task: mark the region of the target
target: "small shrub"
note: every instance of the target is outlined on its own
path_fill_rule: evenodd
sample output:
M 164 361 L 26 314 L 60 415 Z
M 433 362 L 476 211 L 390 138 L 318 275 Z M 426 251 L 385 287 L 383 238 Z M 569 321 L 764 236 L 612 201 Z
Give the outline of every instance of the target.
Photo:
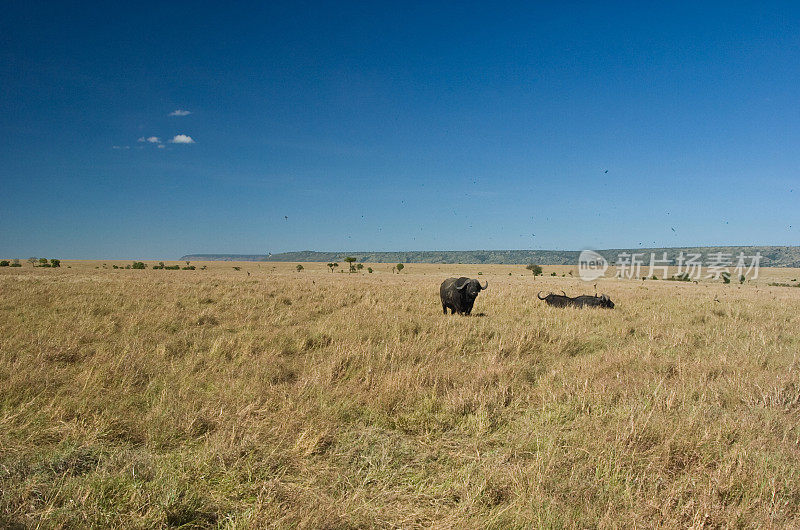
M 296 267 L 297 272 L 300 272 L 305 269 L 304 268 L 302 264 L 297 264 Z
M 476 273 L 479 275 L 483 275 L 483 273 L 481 272 Z
M 0 262 L 0 267 L 6 267 L 10 266 L 10 262 L 7 260 L 3 260 L 1 261 Z
M 358 270 L 362 270 L 364 268 L 363 264 L 359 263 L 356 265 L 356 269 Z
M 554 277 L 557 276 L 556 272 L 552 272 L 551 275 L 552 276 Z
M 683 281 L 687 282 L 691 281 L 690 277 L 687 271 L 683 273 L 677 275 L 673 275 L 669 280 L 674 281 Z
M 369 274 L 373 273 L 373 269 L 370 267 L 367 268 L 368 273 L 371 273 Z
M 194 266 L 190 265 L 182 268 L 182 270 L 194 270 L 197 268 Z
M 167 270 L 180 270 L 180 265 L 176 265 L 178 264 L 171 266 L 165 266 L 164 269 Z
M 242 268 L 238 266 L 234 266 L 233 269 L 236 271 L 240 271 L 241 269 Z
M 61 267 L 60 266 L 60 260 L 58 259 L 54 259 L 54 258 L 49 260 L 52 267 L 57 268 Z
M 21 267 L 20 259 L 16 258 L 12 260 L 11 267 Z
M 404 265 L 401 263 L 399 263 L 395 266 L 399 274 L 404 268 Z
M 146 265 L 142 262 L 134 261 L 131 267 L 133 269 L 141 270 L 146 268 Z
M 650 278 L 653 280 L 658 280 L 658 278 L 655 274 Z
M 39 258 L 38 262 L 40 265 L 41 266 L 47 265 L 48 263 L 48 262 L 47 258 Z
M 739 283 L 742 284 L 746 281 L 746 277 L 742 274 L 739 279 Z
M 202 270 L 206 270 L 207 268 L 208 267 L 204 265 L 199 269 Z
M 113 265 L 112 266 L 113 269 L 118 269 L 119 267 L 115 264 Z M 155 266 L 154 267 L 155 269 Z
M 721 276 L 723 283 L 728 284 L 730 284 L 731 280 L 730 273 L 728 272 L 723 272 L 722 271 Z

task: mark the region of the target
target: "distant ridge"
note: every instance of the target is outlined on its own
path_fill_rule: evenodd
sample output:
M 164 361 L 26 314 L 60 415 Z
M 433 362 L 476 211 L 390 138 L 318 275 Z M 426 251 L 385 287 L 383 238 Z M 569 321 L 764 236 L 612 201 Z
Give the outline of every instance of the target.
M 357 252 L 331 252 L 301 251 L 280 253 L 267 255 L 225 254 L 193 254 L 182 256 L 180 260 L 207 261 L 327 262 L 340 262 L 347 256 L 356 257 L 359 262 L 400 263 L 454 263 L 477 264 L 519 264 L 536 263 L 542 265 L 576 265 L 580 251 L 535 250 L 470 250 L 458 251 Z M 704 247 L 647 248 L 629 249 L 609 249 L 596 251 L 613 264 L 620 253 L 643 253 L 645 262 L 649 265 L 650 253 L 655 253 L 658 260 L 666 251 L 668 259 L 675 259 L 681 252 L 702 254 L 704 262 L 708 260 L 710 254 L 719 252 L 732 255 L 734 262 L 740 252 L 750 256 L 760 253 L 762 257 L 760 265 L 764 267 L 800 267 L 800 246 L 710 246 Z

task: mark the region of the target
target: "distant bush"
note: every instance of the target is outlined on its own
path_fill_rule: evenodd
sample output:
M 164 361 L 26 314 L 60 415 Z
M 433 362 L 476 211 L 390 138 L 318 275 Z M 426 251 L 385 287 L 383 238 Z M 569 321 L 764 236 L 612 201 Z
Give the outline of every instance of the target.
M 373 273 L 373 269 L 370 267 L 367 268 L 368 273 L 371 273 L 369 274 Z
M 300 272 L 305 269 L 304 268 L 302 264 L 297 264 L 296 268 L 297 272 Z
M 119 267 L 115 264 L 113 265 L 112 266 L 113 269 L 118 269 Z M 155 269 L 155 266 L 154 267 Z
M 7 260 L 1 260 L 0 263 L 0 267 L 6 267 L 10 266 L 10 262 Z
M 557 276 L 557 273 L 556 272 L 552 272 L 551 275 L 552 276 Z
M 50 263 L 52 267 L 60 267 L 60 260 L 58 259 L 50 259 Z
M 739 279 L 739 283 L 742 284 L 746 281 L 746 279 L 745 275 L 741 274 Z
M 133 269 L 141 270 L 146 268 L 146 265 L 142 262 L 134 261 L 131 267 Z
M 398 263 L 395 267 L 399 274 L 404 268 L 404 266 L 402 263 Z
M 160 261 L 158 265 L 153 265 L 152 268 L 155 269 L 164 269 L 165 267 L 164 262 L 162 261 Z
M 208 267 L 204 265 L 199 269 L 202 270 L 206 270 L 207 268 Z
M 20 261 L 18 258 L 14 258 L 10 266 L 13 267 L 21 267 Z
M 182 270 L 195 270 L 196 268 L 195 266 L 191 265 L 183 267 L 182 266 Z
M 654 280 L 658 280 L 658 277 L 654 274 L 651 279 Z
M 38 263 L 42 266 L 48 265 L 48 261 L 47 258 L 39 258 Z
M 722 271 L 721 276 L 723 283 L 728 284 L 730 284 L 731 280 L 731 277 L 729 272 L 723 272 Z
M 483 273 L 481 272 L 476 273 L 479 275 L 483 275 Z
M 363 264 L 359 263 L 356 265 L 356 269 L 358 270 L 362 270 L 364 268 Z
M 165 266 L 164 269 L 167 270 L 180 270 L 180 265 L 176 265 L 178 264 L 171 266 Z
M 241 269 L 242 268 L 238 266 L 234 266 L 233 269 L 237 271 L 240 271 Z

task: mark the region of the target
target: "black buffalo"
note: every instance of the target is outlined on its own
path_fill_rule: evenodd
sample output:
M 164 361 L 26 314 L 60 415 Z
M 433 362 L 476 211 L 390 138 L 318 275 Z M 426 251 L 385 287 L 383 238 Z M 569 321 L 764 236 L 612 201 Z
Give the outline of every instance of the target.
M 478 280 L 462 277 L 458 278 L 449 278 L 442 283 L 440 289 L 441 302 L 444 314 L 447 314 L 447 308 L 451 309 L 451 315 L 455 313 L 469 315 L 471 312 L 476 298 L 481 290 L 485 290 L 488 286 L 488 280 L 482 287 Z
M 556 307 L 566 307 L 570 306 L 582 308 L 583 307 L 599 307 L 613 309 L 615 305 L 608 296 L 604 294 L 600 296 L 583 295 L 576 297 L 569 297 L 562 291 L 563 295 L 558 295 L 551 293 L 545 297 L 541 297 L 541 291 L 536 295 L 540 300 L 544 300 L 547 304 Z

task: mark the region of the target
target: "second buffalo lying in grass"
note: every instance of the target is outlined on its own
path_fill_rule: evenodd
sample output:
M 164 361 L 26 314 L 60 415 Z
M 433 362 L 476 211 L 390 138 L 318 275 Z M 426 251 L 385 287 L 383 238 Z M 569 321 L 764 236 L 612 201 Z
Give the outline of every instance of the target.
M 562 291 L 563 295 L 559 295 L 551 293 L 545 297 L 541 297 L 541 291 L 536 295 L 540 300 L 544 300 L 547 304 L 556 307 L 599 307 L 613 309 L 615 305 L 608 296 L 604 294 L 600 296 L 583 295 L 576 297 L 569 297 Z

